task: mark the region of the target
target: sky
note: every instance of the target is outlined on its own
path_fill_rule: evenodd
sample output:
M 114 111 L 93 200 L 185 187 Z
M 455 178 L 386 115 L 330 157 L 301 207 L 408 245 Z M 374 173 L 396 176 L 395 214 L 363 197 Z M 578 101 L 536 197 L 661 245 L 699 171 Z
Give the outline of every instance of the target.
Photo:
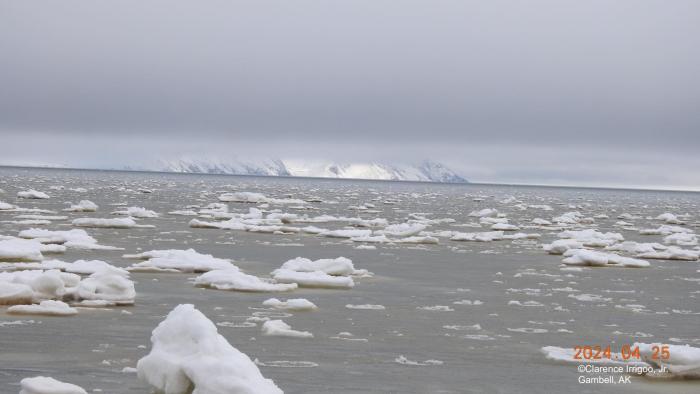
M 443 162 L 474 182 L 489 182 L 700 189 L 700 0 L 478 0 L 342 0 L 220 0 L 64 0 L 60 1 L 4 0 L 0 2 L 0 164 L 29 164 L 111 168 L 136 165 L 154 157 L 170 158 L 179 156 L 258 157 L 406 163 L 427 159 Z

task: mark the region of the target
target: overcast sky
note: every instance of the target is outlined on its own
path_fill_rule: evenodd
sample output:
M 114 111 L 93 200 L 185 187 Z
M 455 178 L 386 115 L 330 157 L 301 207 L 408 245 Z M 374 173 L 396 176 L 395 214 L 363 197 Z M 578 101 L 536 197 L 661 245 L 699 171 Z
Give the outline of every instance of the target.
M 0 163 L 111 167 L 129 166 L 155 156 L 202 155 L 407 162 L 428 158 L 447 163 L 472 181 L 621 186 L 700 188 L 700 0 L 553 0 L 411 1 L 407 0 L 281 1 L 70 0 L 54 1 L 0 0 Z

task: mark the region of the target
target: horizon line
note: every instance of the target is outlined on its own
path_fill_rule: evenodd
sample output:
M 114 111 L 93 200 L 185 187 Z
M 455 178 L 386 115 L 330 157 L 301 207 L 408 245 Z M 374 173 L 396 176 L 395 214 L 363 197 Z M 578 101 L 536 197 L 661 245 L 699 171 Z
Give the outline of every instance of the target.
M 273 178 L 291 178 L 325 180 L 358 181 L 385 182 L 410 183 L 449 185 L 477 185 L 500 186 L 518 186 L 552 188 L 567 188 L 613 190 L 646 191 L 680 192 L 683 193 L 700 193 L 700 188 L 696 189 L 671 188 L 636 186 L 615 186 L 593 185 L 554 184 L 538 183 L 497 182 L 481 181 L 473 182 L 469 180 L 462 182 L 445 182 L 410 180 L 378 179 L 356 178 L 317 177 L 309 176 L 279 175 L 239 174 L 165 171 L 121 168 L 123 169 L 85 167 L 20 165 L 0 164 L 0 168 L 46 169 L 51 170 L 72 170 L 95 171 L 147 173 L 186 175 L 233 176 Z

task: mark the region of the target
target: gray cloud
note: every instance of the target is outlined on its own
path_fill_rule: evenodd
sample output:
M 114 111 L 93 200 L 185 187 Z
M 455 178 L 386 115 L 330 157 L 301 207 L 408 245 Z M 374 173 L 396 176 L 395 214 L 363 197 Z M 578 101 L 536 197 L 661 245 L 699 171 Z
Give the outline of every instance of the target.
M 329 1 L 77 1 L 47 2 L 28 0 L 0 2 L 0 132 L 9 148 L 25 147 L 24 153 L 11 149 L 6 158 L 86 165 L 132 161 L 149 152 L 168 154 L 187 152 L 335 157 L 353 154 L 366 159 L 431 157 L 464 169 L 468 177 L 496 181 L 589 183 L 683 186 L 700 184 L 700 176 L 684 169 L 697 163 L 694 154 L 700 144 L 700 54 L 700 3 L 692 0 L 546 1 Z M 611 168 L 627 175 L 611 178 Z M 42 148 L 41 140 L 57 144 Z

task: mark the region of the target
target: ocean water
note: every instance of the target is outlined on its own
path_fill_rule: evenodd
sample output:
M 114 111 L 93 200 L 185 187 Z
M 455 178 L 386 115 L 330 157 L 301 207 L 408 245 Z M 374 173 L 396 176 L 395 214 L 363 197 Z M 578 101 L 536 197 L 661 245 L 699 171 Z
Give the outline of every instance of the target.
M 532 225 L 533 218 L 551 219 L 572 210 L 595 220 L 570 227 L 618 233 L 633 242 L 662 242 L 662 235 L 640 235 L 638 230 L 661 226 L 658 215 L 667 212 L 683 215 L 684 226 L 694 231 L 700 223 L 698 193 L 485 185 L 454 185 L 365 181 L 10 168 L 0 168 L 0 200 L 23 207 L 52 210 L 70 218 L 39 226 L 12 223 L 19 212 L 0 212 L 0 235 L 14 235 L 26 228 L 71 229 L 71 220 L 80 217 L 114 217 L 111 212 L 124 207 L 141 206 L 159 213 L 159 217 L 139 220 L 156 228 L 86 228 L 101 244 L 121 247 L 122 251 L 74 250 L 51 256 L 65 261 L 99 259 L 123 268 L 135 262 L 121 255 L 156 249 L 188 249 L 231 260 L 245 272 L 264 277 L 286 261 L 298 256 L 315 259 L 349 257 L 357 268 L 372 271 L 373 277 L 356 279 L 354 288 L 347 290 L 301 288 L 289 293 L 247 293 L 194 287 L 190 280 L 198 274 L 176 273 L 131 273 L 138 293 L 134 307 L 82 308 L 77 316 L 61 317 L 8 315 L 0 308 L 0 392 L 18 392 L 21 378 L 44 375 L 106 393 L 148 393 L 151 389 L 132 372 L 121 372 L 149 352 L 151 331 L 177 304 L 192 303 L 205 314 L 231 344 L 260 363 L 260 371 L 288 393 L 556 393 L 573 392 L 698 393 L 699 381 L 652 379 L 634 376 L 629 385 L 578 384 L 577 364 L 550 361 L 539 351 L 543 346 L 610 345 L 614 349 L 636 342 L 700 345 L 700 268 L 697 261 L 649 260 L 650 268 L 585 267 L 579 270 L 562 269 L 562 256 L 546 254 L 540 245 L 554 241 L 562 228 Z M 330 215 L 368 219 L 385 218 L 390 223 L 403 223 L 414 217 L 455 220 L 430 224 L 425 231 L 489 232 L 470 212 L 494 207 L 525 234 L 540 233 L 541 238 L 463 243 L 439 236 L 439 244 L 373 244 L 376 250 L 357 249 L 362 243 L 310 234 L 272 234 L 189 227 L 192 216 L 171 215 L 167 212 L 218 202 L 219 194 L 236 191 L 259 192 L 271 197 L 314 200 L 308 204 L 272 205 L 265 209 L 311 216 Z M 313 332 L 313 339 L 262 336 L 260 325 L 242 324 L 252 315 L 280 317 L 295 329 Z M 320 308 L 313 312 L 272 312 L 261 303 L 270 298 L 307 298 Z M 88 199 L 100 206 L 96 213 L 62 213 L 68 204 Z M 17 199 L 16 192 L 33 188 L 51 195 L 47 200 Z M 347 222 L 290 223 L 297 228 L 312 225 L 326 229 L 345 228 Z M 230 211 L 243 213 L 261 204 L 227 203 Z M 347 309 L 346 304 L 383 304 L 384 310 Z M 603 297 L 597 301 L 585 301 L 571 297 L 584 293 Z M 643 312 L 632 311 L 624 305 L 644 305 Z M 346 340 L 337 334 L 351 332 L 356 340 Z M 634 215 L 621 224 L 619 214 Z

